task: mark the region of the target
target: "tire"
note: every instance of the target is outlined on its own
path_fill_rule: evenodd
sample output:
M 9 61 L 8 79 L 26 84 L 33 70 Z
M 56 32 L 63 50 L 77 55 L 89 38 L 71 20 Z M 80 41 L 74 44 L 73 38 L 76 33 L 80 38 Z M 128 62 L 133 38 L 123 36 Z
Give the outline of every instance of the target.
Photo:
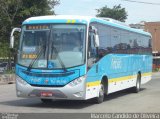
M 140 91 L 141 87 L 141 75 L 139 73 L 137 76 L 136 86 L 133 88 L 134 93 L 138 93 Z
M 52 99 L 42 99 L 40 100 L 44 103 L 51 103 L 52 101 Z
M 102 103 L 104 100 L 104 94 L 105 96 L 104 91 L 104 85 L 105 84 L 101 83 L 101 87 L 99 91 L 99 97 L 97 97 L 95 98 L 95 102 L 98 104 Z

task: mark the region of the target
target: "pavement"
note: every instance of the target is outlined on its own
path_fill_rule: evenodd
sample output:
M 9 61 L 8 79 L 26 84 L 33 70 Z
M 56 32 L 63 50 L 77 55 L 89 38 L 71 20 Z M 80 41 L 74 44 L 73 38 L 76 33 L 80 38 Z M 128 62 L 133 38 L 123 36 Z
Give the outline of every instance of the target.
M 53 101 L 52 103 L 46 104 L 42 103 L 39 99 L 31 98 L 30 99 L 20 98 L 16 97 L 16 93 L 15 84 L 1 85 L 0 86 L 0 112 L 5 113 L 3 112 L 16 113 L 124 113 L 122 112 L 129 113 L 144 113 L 149 112 L 156 113 L 160 113 L 160 73 L 153 73 L 152 80 L 146 84 L 141 86 L 143 87 L 139 93 L 132 93 L 131 90 L 125 90 L 114 93 L 107 96 L 105 98 L 104 102 L 100 104 L 95 104 L 91 101 L 93 100 L 85 101 L 66 101 L 68 100 L 60 101 Z
M 8 84 L 12 84 L 15 83 L 15 74 L 0 74 L 0 85 Z

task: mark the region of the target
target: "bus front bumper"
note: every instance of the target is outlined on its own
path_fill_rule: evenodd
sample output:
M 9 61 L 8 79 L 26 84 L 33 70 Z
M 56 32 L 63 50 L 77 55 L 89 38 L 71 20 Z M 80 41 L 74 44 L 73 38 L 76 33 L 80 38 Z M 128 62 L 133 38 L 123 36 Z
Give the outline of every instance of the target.
M 85 78 L 82 78 L 81 82 L 79 84 L 75 85 L 73 84 L 72 86 L 70 83 L 66 85 L 63 87 L 40 87 L 32 86 L 23 80 L 19 77 L 17 78 L 16 76 L 16 92 L 18 97 L 24 97 L 28 98 L 32 97 L 44 99 L 57 99 L 80 100 L 85 100 L 85 89 L 86 91 L 85 84 Z

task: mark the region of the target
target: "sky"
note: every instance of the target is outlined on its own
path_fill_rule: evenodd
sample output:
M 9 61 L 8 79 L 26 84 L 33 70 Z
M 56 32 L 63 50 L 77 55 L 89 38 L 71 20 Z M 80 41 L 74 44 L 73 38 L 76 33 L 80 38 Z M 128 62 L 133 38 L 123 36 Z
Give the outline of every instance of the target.
M 96 9 L 98 9 L 105 6 L 106 5 L 110 8 L 111 8 L 115 5 L 117 5 L 121 4 L 121 7 L 125 8 L 127 12 L 128 16 L 126 22 L 128 24 L 135 23 L 139 23 L 140 21 L 144 21 L 151 22 L 160 21 L 160 5 L 155 5 L 138 3 L 123 1 L 125 0 L 60 0 L 60 4 L 55 7 L 55 12 L 56 14 L 65 15 L 78 15 L 91 16 L 95 16 L 97 13 Z M 160 4 L 160 0 L 134 0 L 136 1 L 145 2 L 158 3 Z

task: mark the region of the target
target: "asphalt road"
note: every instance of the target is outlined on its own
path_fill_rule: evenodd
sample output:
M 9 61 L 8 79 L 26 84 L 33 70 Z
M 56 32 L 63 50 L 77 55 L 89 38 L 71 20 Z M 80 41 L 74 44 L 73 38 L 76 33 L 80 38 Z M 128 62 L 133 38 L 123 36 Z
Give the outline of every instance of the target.
M 48 104 L 44 104 L 38 99 L 31 99 L 17 98 L 16 95 L 15 88 L 15 84 L 4 85 L 0 85 L 0 112 L 5 113 L 3 112 L 18 113 L 95 113 L 93 112 L 98 113 L 98 112 L 105 113 L 113 113 L 120 112 L 131 113 L 142 112 L 140 113 L 147 112 L 160 112 L 160 73 L 154 73 L 151 81 L 144 85 L 142 85 L 142 90 L 138 93 L 133 93 L 129 90 L 120 91 L 116 93 L 111 94 L 106 97 L 104 102 L 101 104 L 95 104 L 91 101 L 53 101 L 52 103 Z

